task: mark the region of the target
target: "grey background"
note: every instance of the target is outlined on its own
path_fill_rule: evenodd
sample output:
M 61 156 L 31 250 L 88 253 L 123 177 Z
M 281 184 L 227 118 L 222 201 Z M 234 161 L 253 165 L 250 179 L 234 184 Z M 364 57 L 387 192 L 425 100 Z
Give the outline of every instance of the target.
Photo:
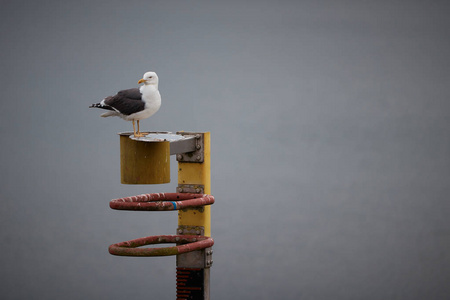
M 107 245 L 144 236 L 176 233 L 177 213 L 116 212 L 108 208 L 109 199 L 143 193 L 175 191 L 176 183 L 176 162 L 172 160 L 172 183 L 164 185 L 120 185 L 118 132 L 132 130 L 131 124 L 119 119 L 103 119 L 89 105 L 121 89 L 135 87 L 145 70 L 158 72 L 163 103 L 160 112 L 142 123 L 143 129 L 170 131 L 212 131 L 212 191 L 217 200 L 212 209 L 212 234 L 216 242 L 211 279 L 211 299 L 444 299 L 450 294 L 450 201 L 450 81 L 450 5 L 445 1 L 5 1 L 1 1 L 1 71 L 0 226 L 1 251 L 0 286 L 3 299 L 175 299 L 175 258 L 125 258 L 108 255 Z

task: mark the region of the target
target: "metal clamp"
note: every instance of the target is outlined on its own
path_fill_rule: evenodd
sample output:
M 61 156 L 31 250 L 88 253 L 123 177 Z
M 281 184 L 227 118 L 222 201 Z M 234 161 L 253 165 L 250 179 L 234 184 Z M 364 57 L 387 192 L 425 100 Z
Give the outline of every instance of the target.
M 177 154 L 176 157 L 177 161 L 180 162 L 202 163 L 204 162 L 204 133 L 184 132 L 177 132 L 178 135 L 187 136 L 194 136 L 195 138 L 195 150 L 191 152 L 181 153 Z
M 194 184 L 179 184 L 178 183 L 177 192 L 182 193 L 203 194 L 204 192 L 204 185 Z
M 213 251 L 211 247 L 203 249 L 199 249 L 199 250 L 177 255 L 177 267 L 190 268 L 209 268 L 213 265 L 212 255 Z M 183 235 L 193 236 L 195 235 L 199 236 L 203 236 L 204 232 L 204 227 L 200 226 L 192 226 L 182 225 L 178 227 L 177 232 L 178 234 Z
M 204 234 L 204 227 L 202 226 L 194 226 L 184 225 L 180 225 L 177 229 L 177 234 L 184 235 L 199 235 L 203 236 Z

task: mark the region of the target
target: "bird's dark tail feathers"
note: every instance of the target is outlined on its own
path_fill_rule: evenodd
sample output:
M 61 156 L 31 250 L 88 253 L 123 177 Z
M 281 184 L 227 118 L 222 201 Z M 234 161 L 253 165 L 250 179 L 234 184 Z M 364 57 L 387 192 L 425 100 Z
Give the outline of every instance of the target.
M 95 103 L 97 104 L 93 104 L 88 107 L 91 108 L 99 108 L 109 110 L 114 110 L 111 106 L 100 104 L 102 103 Z

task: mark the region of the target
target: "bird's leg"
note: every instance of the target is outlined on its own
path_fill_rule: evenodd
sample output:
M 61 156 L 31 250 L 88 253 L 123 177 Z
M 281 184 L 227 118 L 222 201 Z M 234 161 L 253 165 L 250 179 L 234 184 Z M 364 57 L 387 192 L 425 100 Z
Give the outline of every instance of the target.
M 135 120 L 137 121 L 137 133 L 135 130 L 134 135 L 136 137 L 144 137 L 149 133 L 141 133 L 140 130 L 140 125 L 139 120 Z M 133 128 L 135 128 L 134 125 L 134 119 L 133 122 Z
M 135 122 L 136 121 L 132 120 L 133 125 L 133 129 L 134 135 L 135 137 L 136 135 Z
M 138 137 L 143 137 L 149 134 L 150 133 L 146 132 L 141 133 L 140 130 L 140 123 L 138 119 L 137 121 L 137 125 L 138 131 L 137 129 L 137 134 L 134 135 Z

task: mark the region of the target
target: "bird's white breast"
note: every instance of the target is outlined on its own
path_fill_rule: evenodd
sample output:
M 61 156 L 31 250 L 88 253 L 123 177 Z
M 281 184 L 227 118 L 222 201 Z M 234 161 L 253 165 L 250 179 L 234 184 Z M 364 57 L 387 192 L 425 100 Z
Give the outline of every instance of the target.
M 127 120 L 141 120 L 149 117 L 156 113 L 159 109 L 161 105 L 161 97 L 159 91 L 156 86 L 150 85 L 145 85 L 140 88 L 142 95 L 142 99 L 145 103 L 145 109 L 139 112 L 127 116 Z

